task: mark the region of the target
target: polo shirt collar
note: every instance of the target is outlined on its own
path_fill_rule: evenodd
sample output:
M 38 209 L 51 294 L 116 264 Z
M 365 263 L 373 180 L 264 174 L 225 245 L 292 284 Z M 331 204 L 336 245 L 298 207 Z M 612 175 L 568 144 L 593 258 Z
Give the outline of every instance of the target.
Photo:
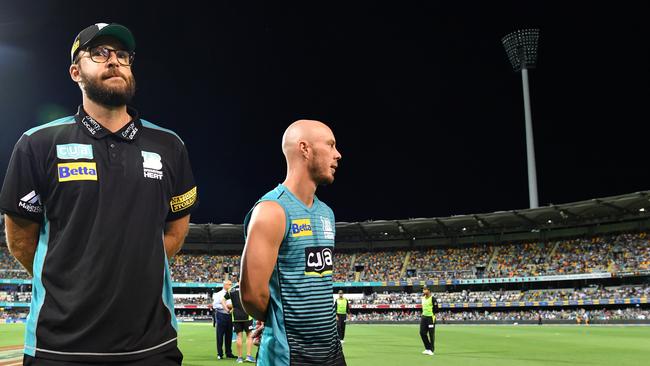
M 96 139 L 101 139 L 109 135 L 113 135 L 126 141 L 130 141 L 134 140 L 139 136 L 142 126 L 137 110 L 127 106 L 127 112 L 131 117 L 131 121 L 128 123 L 118 131 L 114 133 L 104 127 L 97 121 L 86 113 L 82 105 L 79 105 L 77 114 L 75 115 L 75 119 L 79 126 L 87 135 Z

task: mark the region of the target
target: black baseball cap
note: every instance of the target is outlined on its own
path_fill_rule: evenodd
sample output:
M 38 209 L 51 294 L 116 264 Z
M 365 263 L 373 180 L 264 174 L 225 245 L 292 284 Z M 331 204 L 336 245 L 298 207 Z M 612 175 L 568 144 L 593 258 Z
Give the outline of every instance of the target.
M 84 29 L 76 36 L 71 49 L 71 61 L 73 62 L 78 51 L 86 46 L 95 39 L 100 36 L 111 36 L 117 39 L 125 46 L 127 51 L 132 52 L 135 50 L 135 40 L 130 30 L 124 26 L 116 23 L 97 23 Z

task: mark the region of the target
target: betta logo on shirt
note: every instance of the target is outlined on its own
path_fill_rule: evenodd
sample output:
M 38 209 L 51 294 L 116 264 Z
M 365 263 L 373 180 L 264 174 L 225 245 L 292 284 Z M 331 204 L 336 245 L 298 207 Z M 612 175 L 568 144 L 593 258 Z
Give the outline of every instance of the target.
M 58 164 L 58 182 L 77 181 L 86 180 L 97 181 L 97 170 L 95 162 L 81 162 L 77 163 L 62 163 Z
M 311 223 L 310 219 L 298 219 L 296 220 L 292 220 L 290 230 L 293 237 L 313 236 Z
M 304 274 L 311 276 L 324 276 L 328 274 L 332 274 L 333 266 L 333 255 L 331 247 L 307 247 L 305 250 L 305 269 Z

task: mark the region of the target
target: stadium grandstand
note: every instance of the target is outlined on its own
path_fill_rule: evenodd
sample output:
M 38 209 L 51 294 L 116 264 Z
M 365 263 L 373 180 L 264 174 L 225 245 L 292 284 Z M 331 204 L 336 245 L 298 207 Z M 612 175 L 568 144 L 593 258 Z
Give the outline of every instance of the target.
M 418 322 L 420 314 L 421 286 L 428 285 L 439 304 L 437 318 L 440 323 L 583 323 L 650 323 L 650 236 L 650 191 L 624 195 L 531 209 L 435 218 L 420 218 L 358 222 L 338 222 L 334 272 L 335 290 L 343 289 L 351 304 L 351 322 L 381 323 L 386 322 Z M 226 279 L 237 283 L 243 242 L 242 225 L 192 224 L 182 252 L 170 261 L 177 316 L 184 321 L 209 321 L 211 296 Z M 29 310 L 31 283 L 29 276 L 7 250 L 4 238 L 0 236 L 0 322 L 23 322 Z

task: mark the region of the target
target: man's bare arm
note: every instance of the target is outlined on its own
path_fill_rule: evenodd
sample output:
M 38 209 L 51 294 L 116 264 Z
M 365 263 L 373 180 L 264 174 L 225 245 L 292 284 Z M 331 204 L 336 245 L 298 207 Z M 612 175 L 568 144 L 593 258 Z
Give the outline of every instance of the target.
M 7 215 L 5 213 L 5 226 L 7 245 L 10 252 L 32 276 L 33 274 L 33 265 L 35 253 L 38 243 L 40 228 L 40 224 L 20 217 Z
M 169 259 L 178 252 L 181 248 L 184 242 L 186 236 L 188 232 L 189 228 L 190 215 L 187 215 L 179 219 L 167 222 L 165 226 L 164 239 L 164 244 L 167 257 Z
M 240 287 L 240 293 L 242 304 L 246 312 L 258 320 L 265 321 L 270 296 L 269 283 L 285 233 L 286 227 L 286 218 L 284 210 L 277 202 L 265 201 L 258 204 L 253 211 L 249 225 L 247 239 L 242 257 Z

